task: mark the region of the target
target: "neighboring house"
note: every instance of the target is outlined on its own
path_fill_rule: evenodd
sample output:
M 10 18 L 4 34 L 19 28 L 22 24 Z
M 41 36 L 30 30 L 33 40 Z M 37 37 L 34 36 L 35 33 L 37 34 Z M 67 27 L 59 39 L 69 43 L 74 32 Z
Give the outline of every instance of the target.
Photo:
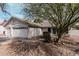
M 37 23 L 26 21 L 23 20 L 15 17 L 12 17 L 9 21 L 2 25 L 5 27 L 5 30 L 6 28 L 5 32 L 4 32 L 6 37 L 11 38 L 30 38 L 43 35 L 43 32 L 49 32 L 47 31 L 51 32 L 51 27 L 52 27 L 48 21 L 44 21 L 41 23 Z
M 75 35 L 78 36 L 79 36 L 79 23 L 75 23 L 77 24 L 74 24 L 72 28 L 70 29 L 68 34 L 71 36 Z
M 5 35 L 4 30 L 5 32 L 5 27 L 1 26 L 3 25 L 4 22 L 5 24 L 5 21 L 0 20 L 0 37 L 4 37 Z
M 4 34 L 5 29 L 1 24 L 0 27 L 0 37 L 2 37 L 6 34 Z

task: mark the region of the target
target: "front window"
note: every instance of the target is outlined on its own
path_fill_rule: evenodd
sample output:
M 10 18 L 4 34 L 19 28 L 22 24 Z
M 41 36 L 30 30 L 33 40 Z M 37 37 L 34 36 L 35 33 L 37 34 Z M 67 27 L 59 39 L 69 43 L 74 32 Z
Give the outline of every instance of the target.
M 53 34 L 56 34 L 56 27 L 53 27 Z

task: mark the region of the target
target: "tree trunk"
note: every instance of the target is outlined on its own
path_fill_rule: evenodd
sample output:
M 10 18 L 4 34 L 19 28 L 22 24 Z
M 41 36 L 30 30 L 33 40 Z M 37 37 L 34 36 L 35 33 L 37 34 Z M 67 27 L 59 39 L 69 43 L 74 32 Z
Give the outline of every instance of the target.
M 59 43 L 59 42 L 61 39 L 62 35 L 60 34 L 58 34 L 58 38 L 56 38 L 55 43 Z

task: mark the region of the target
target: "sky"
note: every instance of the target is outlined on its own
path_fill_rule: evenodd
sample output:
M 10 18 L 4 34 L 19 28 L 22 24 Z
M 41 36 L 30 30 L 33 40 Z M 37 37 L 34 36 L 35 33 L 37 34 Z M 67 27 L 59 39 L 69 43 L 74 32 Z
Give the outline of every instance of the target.
M 22 11 L 23 7 L 22 9 L 22 4 L 10 3 L 8 4 L 7 5 L 6 10 L 12 15 L 10 16 L 11 15 L 6 14 L 1 11 L 0 12 L 0 20 L 7 20 L 11 18 L 9 17 L 14 16 L 20 18 L 24 18 L 23 14 L 22 16 Z

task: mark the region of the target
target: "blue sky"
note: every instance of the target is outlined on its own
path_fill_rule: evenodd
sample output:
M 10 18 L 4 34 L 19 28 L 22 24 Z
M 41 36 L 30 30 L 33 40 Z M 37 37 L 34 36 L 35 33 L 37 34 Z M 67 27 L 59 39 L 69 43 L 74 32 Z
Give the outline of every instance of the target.
M 7 7 L 6 10 L 12 15 L 10 16 L 11 15 L 6 14 L 1 11 L 0 12 L 0 20 L 6 20 L 4 19 L 8 20 L 11 16 L 13 16 L 21 18 L 24 18 L 23 14 L 22 16 L 22 11 L 23 7 L 22 9 L 22 4 L 9 3 L 8 5 L 7 3 Z

